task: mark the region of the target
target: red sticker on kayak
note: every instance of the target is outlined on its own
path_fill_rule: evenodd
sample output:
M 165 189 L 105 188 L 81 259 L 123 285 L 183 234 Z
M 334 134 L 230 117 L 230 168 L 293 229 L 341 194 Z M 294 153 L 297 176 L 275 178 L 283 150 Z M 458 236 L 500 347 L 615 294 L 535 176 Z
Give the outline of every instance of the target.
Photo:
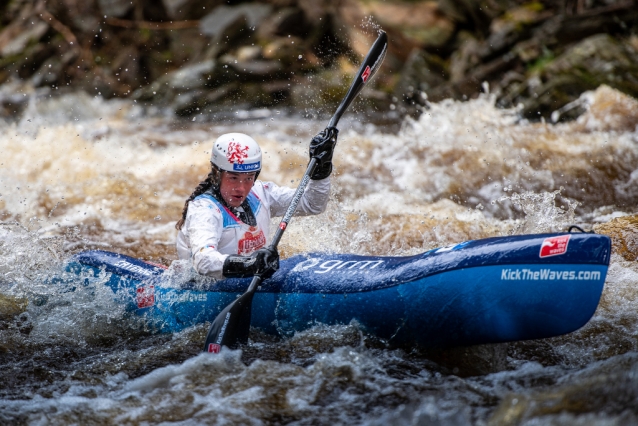
M 138 308 L 144 308 L 153 306 L 155 301 L 154 294 L 154 285 L 150 285 L 146 287 L 140 287 L 136 289 L 136 300 Z
M 546 257 L 564 254 L 567 250 L 570 235 L 563 235 L 565 236 L 550 237 L 545 239 L 541 245 L 540 254 L 540 258 Z
M 364 83 L 366 82 L 369 77 L 371 73 L 371 69 L 370 66 L 367 66 L 363 73 L 361 77 Z
M 219 353 L 221 349 L 221 346 L 218 344 L 210 343 L 208 346 L 208 350 L 206 350 L 210 353 Z

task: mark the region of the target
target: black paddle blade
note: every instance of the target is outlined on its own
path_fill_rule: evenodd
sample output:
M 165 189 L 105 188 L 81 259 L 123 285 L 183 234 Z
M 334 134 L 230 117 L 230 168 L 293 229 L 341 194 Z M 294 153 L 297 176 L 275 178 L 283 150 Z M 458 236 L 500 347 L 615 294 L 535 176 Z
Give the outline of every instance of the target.
M 209 330 L 204 347 L 204 352 L 218 353 L 223 345 L 235 350 L 238 345 L 247 343 L 250 328 L 251 314 L 251 309 L 254 292 L 248 291 L 226 307 L 214 320 Z
M 337 109 L 328 126 L 329 127 L 335 127 L 342 115 L 363 88 L 366 83 L 372 79 L 381 66 L 386 55 L 388 44 L 386 32 L 380 31 L 379 36 L 370 49 L 363 61 L 359 70 L 346 95 Z

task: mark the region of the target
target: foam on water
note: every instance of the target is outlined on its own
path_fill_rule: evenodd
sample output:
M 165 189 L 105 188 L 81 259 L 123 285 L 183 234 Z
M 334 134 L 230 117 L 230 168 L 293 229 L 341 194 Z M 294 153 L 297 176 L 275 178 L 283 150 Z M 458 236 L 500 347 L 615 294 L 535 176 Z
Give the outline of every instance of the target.
M 373 125 L 357 126 L 344 119 L 337 148 L 331 200 L 326 214 L 292 220 L 279 248 L 283 256 L 310 251 L 392 255 L 411 254 L 461 241 L 500 235 L 564 230 L 573 223 L 614 236 L 614 254 L 600 305 L 591 321 L 578 332 L 551 339 L 441 353 L 410 353 L 389 349 L 351 324 L 337 327 L 318 326 L 283 341 L 257 333 L 243 351 L 224 351 L 219 358 L 199 354 L 207 325 L 196 326 L 171 336 L 151 336 L 111 300 L 105 274 L 88 286 L 73 282 L 52 286 L 46 280 L 60 273 L 60 264 L 72 254 L 85 249 L 101 248 L 169 264 L 174 286 L 191 277 L 187 266 L 175 261 L 175 224 L 186 198 L 207 173 L 211 142 L 222 132 L 241 131 L 252 133 L 265 151 L 262 179 L 295 187 L 306 168 L 308 140 L 326 123 L 271 114 L 235 123 L 176 122 L 143 116 L 140 109 L 128 101 L 107 102 L 82 95 L 45 99 L 33 97 L 23 121 L 0 125 L 0 291 L 26 310 L 22 315 L 0 320 L 0 349 L 11 372 L 0 398 L 0 421 L 32 424 L 98 422 L 143 424 L 160 422 L 342 424 L 420 423 L 459 424 L 475 423 L 518 424 L 546 421 L 608 424 L 636 419 L 629 402 L 607 409 L 596 400 L 634 398 L 638 319 L 634 306 L 638 297 L 638 239 L 634 236 L 638 201 L 638 135 L 636 102 L 606 87 L 582 97 L 588 111 L 575 122 L 552 125 L 518 120 L 515 110 L 498 110 L 490 94 L 468 102 L 447 101 L 432 105 L 417 119 L 406 119 L 399 133 L 384 132 Z M 590 388 L 582 407 L 571 404 Z

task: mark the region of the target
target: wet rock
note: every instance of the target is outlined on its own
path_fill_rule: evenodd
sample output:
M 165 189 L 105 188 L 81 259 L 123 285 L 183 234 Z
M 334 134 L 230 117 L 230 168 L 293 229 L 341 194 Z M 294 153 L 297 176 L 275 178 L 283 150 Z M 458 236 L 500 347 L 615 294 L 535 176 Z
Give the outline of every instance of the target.
M 598 6 L 588 10 L 584 10 L 579 13 L 571 14 L 562 14 L 549 19 L 546 25 L 555 31 L 545 30 L 546 35 L 551 35 L 556 43 L 564 44 L 574 43 L 596 34 L 607 34 L 611 36 L 618 36 L 623 34 L 627 34 L 629 29 L 638 21 L 638 9 L 633 1 L 618 1 L 602 7 Z
M 345 94 L 347 90 L 347 74 L 342 70 L 337 68 L 330 70 L 323 70 L 313 75 L 308 75 L 297 77 L 291 91 L 291 103 L 301 110 L 311 111 L 332 110 L 338 104 Z
M 49 29 L 49 25 L 34 16 L 24 13 L 21 17 L 15 20 L 0 33 L 0 56 L 5 58 L 21 54 L 31 44 L 41 39 Z
M 399 31 L 391 27 L 382 27 L 375 23 L 376 19 L 367 8 L 366 3 L 358 0 L 349 0 L 339 4 L 338 10 L 332 15 L 327 15 L 331 30 L 321 38 L 321 43 L 315 47 L 315 51 L 324 53 L 317 55 L 324 60 L 323 66 L 331 66 L 335 57 L 344 56 L 348 58 L 354 63 L 358 63 L 368 52 L 371 45 L 377 38 L 379 29 L 385 30 L 389 40 L 387 53 L 381 70 L 375 78 L 375 85 L 383 85 L 382 80 L 392 73 L 399 72 L 413 49 L 420 47 L 417 42 L 408 38 Z M 333 43 L 325 43 L 333 39 Z M 329 59 L 327 62 L 324 57 Z
M 533 36 L 533 29 L 543 22 L 552 17 L 552 12 L 543 10 L 541 5 L 535 4 L 530 4 L 508 10 L 503 16 L 493 20 L 490 26 L 490 35 L 476 52 L 483 62 L 491 60 L 498 56 L 508 53 L 516 44 Z
M 235 27 L 244 25 L 247 19 L 240 9 L 223 5 L 216 8 L 213 12 L 206 15 L 200 20 L 199 27 L 202 33 L 207 36 L 214 39 L 218 39 Z
M 524 105 L 523 113 L 526 117 L 549 116 L 553 112 L 578 99 L 581 93 L 592 90 L 603 84 L 617 89 L 634 97 L 638 97 L 638 52 L 630 43 L 619 41 L 606 34 L 600 34 L 586 39 L 570 48 L 563 54 L 534 72 L 518 87 L 505 89 L 510 94 L 501 100 L 506 104 L 516 104 L 520 102 Z M 563 118 L 576 118 L 564 113 Z
M 206 107 L 216 103 L 221 108 L 228 103 L 236 103 L 252 107 L 258 107 L 275 104 L 289 97 L 289 82 L 271 80 L 278 78 L 284 78 L 283 67 L 279 61 L 255 60 L 238 60 L 228 54 L 216 61 L 208 60 L 182 68 L 133 93 L 133 98 L 145 102 L 150 105 L 168 107 L 181 116 L 202 113 Z
M 28 303 L 27 299 L 14 297 L 8 295 L 0 294 L 0 323 L 12 320 L 14 318 L 25 311 Z
M 208 36 L 214 38 L 218 38 L 238 21 L 243 21 L 247 24 L 249 28 L 253 28 L 260 24 L 263 19 L 270 14 L 272 10 L 272 6 L 265 4 L 260 4 L 251 3 L 238 6 L 227 6 L 223 5 L 216 7 L 214 11 L 205 16 L 200 20 L 199 27 L 202 32 Z
M 126 85 L 129 87 L 136 87 L 140 85 L 139 79 L 140 73 L 141 57 L 139 51 L 136 46 L 124 46 L 115 57 L 111 65 L 111 70 L 114 72 L 116 81 L 121 85 Z
M 200 21 L 199 27 L 201 32 L 210 38 L 212 47 L 208 53 L 208 57 L 216 57 L 230 48 L 229 44 L 243 36 L 247 36 L 257 29 L 266 16 L 270 14 L 272 10 L 272 6 L 264 4 L 256 4 L 250 3 L 237 6 L 230 6 L 222 5 L 215 8 L 214 11 L 203 17 Z
M 290 92 L 291 84 L 285 81 L 274 81 L 266 83 L 255 83 L 241 84 L 236 96 L 236 99 L 243 103 L 248 104 L 252 108 L 272 107 L 278 105 L 282 105 L 287 104 L 290 98 Z
M 486 63 L 479 63 L 473 68 L 472 72 L 465 75 L 458 81 L 450 81 L 434 88 L 427 93 L 429 101 L 438 102 L 444 99 L 449 98 L 460 100 L 466 100 L 470 98 L 478 96 L 486 87 L 494 91 L 498 92 L 503 78 L 503 74 L 516 66 L 516 56 L 512 54 L 508 54 L 497 58 L 490 62 Z
M 469 80 L 480 83 L 495 78 L 485 71 L 489 69 L 494 69 L 494 64 L 503 63 L 510 63 L 519 57 L 526 62 L 536 59 L 540 53 L 541 46 L 536 44 L 532 41 L 526 44 L 517 45 L 521 40 L 525 40 L 531 36 L 533 27 L 548 17 L 547 12 L 538 11 L 530 6 L 526 6 L 513 9 L 501 17 L 492 21 L 489 36 L 485 41 L 481 41 L 470 33 L 464 32 L 459 37 L 459 48 L 451 55 L 450 68 L 450 83 L 455 84 L 463 84 Z
M 497 6 L 497 2 L 490 2 L 489 7 L 481 2 L 469 0 L 438 0 L 438 8 L 447 16 L 454 21 L 465 25 L 483 35 L 487 35 L 491 18 L 500 14 L 501 10 Z
M 151 84 L 135 91 L 132 96 L 134 99 L 152 102 L 167 103 L 171 102 L 175 97 L 189 91 L 201 90 L 211 86 L 219 85 L 220 82 L 214 78 L 216 74 L 217 66 L 217 62 L 211 59 L 198 63 L 185 66 L 160 78 Z
M 474 36 L 469 33 L 464 33 L 463 41 L 455 52 L 452 53 L 449 66 L 450 78 L 450 83 L 456 83 L 465 79 L 468 71 L 480 64 L 482 60 L 480 53 L 481 48 L 480 43 Z
M 446 98 L 465 99 L 478 96 L 487 81 L 490 90 L 498 95 L 499 105 L 507 107 L 522 103 L 526 117 L 538 119 L 556 112 L 562 120 L 576 118 L 587 109 L 576 101 L 582 93 L 604 84 L 636 97 L 636 54 L 638 42 L 624 40 L 638 20 L 638 10 L 632 2 L 581 2 L 576 9 L 549 2 L 442 0 L 436 1 L 328 0 L 273 0 L 248 2 L 213 0 L 165 0 L 159 1 L 99 0 L 88 2 L 14 0 L 0 7 L 0 85 L 15 78 L 30 80 L 36 87 L 62 85 L 106 96 L 127 96 L 135 89 L 137 97 L 187 114 L 215 102 L 225 105 L 234 97 L 245 105 L 288 102 L 314 105 L 326 109 L 341 97 L 359 63 L 375 39 L 379 26 L 388 33 L 390 45 L 383 67 L 362 96 L 382 108 L 390 93 L 407 103 L 393 112 L 404 113 L 404 106 L 425 102 L 422 92 L 434 103 Z M 603 33 L 612 41 L 594 43 L 600 54 L 589 53 L 589 60 L 576 54 L 588 37 Z M 197 66 L 208 60 L 217 60 L 213 70 L 198 76 Z M 292 87 L 310 81 L 314 74 L 329 81 L 309 87 Z M 19 109 L 19 104 L 5 101 L 3 114 Z M 262 83 L 267 86 L 261 92 L 251 86 L 241 91 L 242 84 Z M 199 20 L 197 29 L 188 23 L 181 20 Z M 228 90 L 217 90 L 229 84 Z
M 63 77 L 64 69 L 73 61 L 78 57 L 79 52 L 76 50 L 72 50 L 65 53 L 62 57 L 58 57 L 57 55 L 49 57 L 40 67 L 31 78 L 31 82 L 34 87 L 51 86 L 55 86 L 61 84 Z
M 115 17 L 117 18 L 122 17 L 128 13 L 133 7 L 133 3 L 129 0 L 98 0 L 98 4 L 100 9 L 102 13 L 110 17 Z
M 61 2 L 56 5 L 53 1 L 49 0 L 46 5 L 47 10 L 50 6 L 52 8 L 48 11 L 55 16 L 64 16 L 68 20 L 66 24 L 70 29 L 73 28 L 72 32 L 80 34 L 85 33 L 94 33 L 104 19 L 104 14 L 100 10 L 97 2 L 91 1 L 76 2 L 69 4 Z M 45 23 L 48 19 L 43 16 Z M 37 16 L 40 12 L 38 9 Z
M 0 117 L 6 118 L 10 118 L 15 119 L 19 117 L 27 106 L 27 100 L 18 94 L 11 96 L 0 96 Z
M 638 216 L 634 215 L 616 218 L 606 223 L 597 225 L 594 228 L 597 233 L 608 235 L 612 241 L 612 252 L 618 254 L 628 261 L 634 261 L 638 260 Z
M 234 93 L 238 90 L 239 84 L 235 83 L 222 86 L 212 90 L 199 89 L 181 94 L 175 97 L 170 107 L 177 116 L 188 116 L 204 112 L 207 107 L 214 104 L 218 104 L 225 99 L 231 98 Z
M 291 85 L 284 81 L 274 81 L 265 83 L 249 82 L 235 82 L 221 86 L 213 90 L 201 90 L 187 93 L 177 97 L 170 107 L 178 116 L 188 116 L 196 114 L 214 114 L 220 111 L 226 112 L 239 109 L 250 109 L 289 105 Z
M 510 391 L 499 399 L 490 417 L 484 424 L 491 426 L 509 426 L 529 424 L 590 424 L 605 423 L 606 420 L 598 423 L 597 419 L 602 417 L 601 413 L 614 420 L 606 422 L 627 425 L 635 424 L 638 420 L 634 410 L 626 407 L 634 407 L 638 397 L 638 392 L 633 374 L 635 367 L 635 358 L 632 354 L 621 357 L 612 357 L 592 364 L 582 371 L 571 373 L 561 380 L 551 381 L 532 391 Z M 539 380 L 532 376 L 524 380 Z
M 333 0 L 296 0 L 297 6 L 304 11 L 305 15 L 316 22 L 317 21 L 324 20 L 325 16 L 337 14 L 340 8 L 351 5 L 357 1 L 355 0 L 347 0 L 340 2 L 336 2 Z
M 303 67 L 307 61 L 303 61 L 304 57 L 307 59 L 311 58 L 316 65 L 316 55 L 309 56 L 307 48 L 304 45 L 302 40 L 296 37 L 280 37 L 273 40 L 264 46 L 262 55 L 266 59 L 277 61 L 282 64 L 296 68 Z
M 228 70 L 228 76 L 234 71 L 233 77 L 226 77 L 232 80 L 239 80 L 246 81 L 253 80 L 264 81 L 276 78 L 282 78 L 285 76 L 283 72 L 284 68 L 280 61 L 272 60 L 262 60 L 258 59 L 244 60 L 239 60 L 232 56 L 228 55 L 220 58 L 219 62 Z
M 448 73 L 444 61 L 438 57 L 427 53 L 421 50 L 415 49 L 409 57 L 401 74 L 399 81 L 395 87 L 394 96 L 408 103 L 415 102 L 422 105 L 424 101 L 423 93 L 427 94 L 436 87 L 445 83 L 448 79 Z
M 14 120 L 19 118 L 27 106 L 28 104 L 28 98 L 24 93 L 30 91 L 30 89 L 15 79 L 12 80 L 0 86 L 0 117 Z
M 365 4 L 366 9 L 370 11 L 385 30 L 392 29 L 403 34 L 408 39 L 422 48 L 435 47 L 440 47 L 448 43 L 455 31 L 455 25 L 439 11 L 437 3 L 432 1 L 409 3 L 391 3 L 376 1 Z
M 295 7 L 286 7 L 278 10 L 271 14 L 259 27 L 257 34 L 258 38 L 265 40 L 269 39 L 274 36 L 292 36 L 305 37 L 309 34 L 313 27 L 311 22 L 306 19 L 306 15 L 302 9 Z
M 584 132 L 593 131 L 608 132 L 612 131 L 621 132 L 631 132 L 638 131 L 638 100 L 606 85 L 602 85 L 595 92 L 587 92 L 582 95 L 577 102 L 579 106 L 585 107 L 586 112 L 579 116 L 573 129 Z M 558 121 L 553 117 L 553 121 Z
M 262 54 L 262 48 L 259 46 L 250 45 L 252 46 L 242 46 L 238 48 L 236 52 L 236 56 L 237 60 L 242 61 L 246 61 L 262 59 L 263 55 Z
M 161 1 L 169 18 L 173 20 L 192 20 L 199 19 L 203 14 L 202 12 L 210 11 L 225 2 L 221 0 L 163 0 Z

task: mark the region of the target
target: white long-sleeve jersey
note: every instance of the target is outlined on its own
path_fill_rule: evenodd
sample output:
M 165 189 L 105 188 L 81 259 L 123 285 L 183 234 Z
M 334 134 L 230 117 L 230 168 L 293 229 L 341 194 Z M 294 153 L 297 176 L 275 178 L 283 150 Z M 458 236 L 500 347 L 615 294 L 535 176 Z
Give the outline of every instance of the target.
M 271 182 L 256 181 L 247 199 L 256 219 L 257 225 L 253 227 L 244 223 L 218 200 L 206 193 L 197 197 L 189 203 L 186 217 L 182 228 L 178 233 L 176 245 L 179 258 L 192 260 L 193 267 L 198 273 L 219 279 L 223 278 L 222 271 L 225 259 L 231 254 L 247 255 L 262 247 L 266 246 L 270 238 L 270 217 L 284 215 L 295 193 L 295 189 L 279 186 Z M 330 191 L 330 178 L 320 180 L 310 180 L 298 205 L 295 215 L 312 215 L 322 213 L 326 208 Z

